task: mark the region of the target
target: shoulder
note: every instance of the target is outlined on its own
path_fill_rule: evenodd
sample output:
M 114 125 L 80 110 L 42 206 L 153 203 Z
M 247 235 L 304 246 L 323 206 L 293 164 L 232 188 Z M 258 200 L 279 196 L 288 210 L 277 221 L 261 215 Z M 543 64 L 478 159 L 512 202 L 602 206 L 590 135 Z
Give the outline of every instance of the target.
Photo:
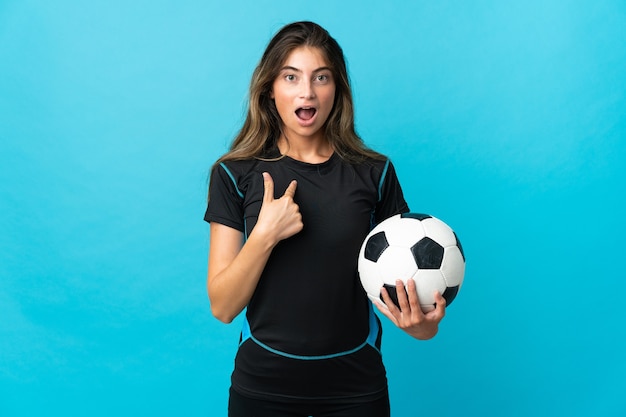
M 263 169 L 263 166 L 268 162 L 277 160 L 280 155 L 277 149 L 270 149 L 257 156 L 253 156 L 245 158 L 235 158 L 229 157 L 229 153 L 223 156 L 213 165 L 213 170 L 220 170 L 231 173 L 233 175 L 240 176 L 256 170 Z
M 259 192 L 263 193 L 263 182 L 262 173 L 267 171 L 271 173 L 275 181 L 281 178 L 281 172 L 280 167 L 283 165 L 282 160 L 270 160 L 259 158 L 249 158 L 238 160 L 218 160 L 214 166 L 211 178 L 211 182 L 218 182 L 227 187 L 234 187 L 237 193 L 240 197 L 249 196 L 251 192 L 254 196 Z
M 218 176 L 231 181 L 237 184 L 241 183 L 241 181 L 252 173 L 260 170 L 259 165 L 261 161 L 257 159 L 246 159 L 242 160 L 218 160 L 214 165 L 212 169 L 212 177 Z
M 392 164 L 390 159 L 386 156 L 381 154 L 377 154 L 376 157 L 360 155 L 351 159 L 344 158 L 344 163 L 351 165 L 356 171 L 364 173 L 367 172 L 376 177 L 384 176 Z
M 243 160 L 218 160 L 214 165 L 213 170 L 219 170 L 227 172 L 236 173 L 242 173 L 254 169 L 254 166 L 258 163 L 258 159 L 247 159 Z

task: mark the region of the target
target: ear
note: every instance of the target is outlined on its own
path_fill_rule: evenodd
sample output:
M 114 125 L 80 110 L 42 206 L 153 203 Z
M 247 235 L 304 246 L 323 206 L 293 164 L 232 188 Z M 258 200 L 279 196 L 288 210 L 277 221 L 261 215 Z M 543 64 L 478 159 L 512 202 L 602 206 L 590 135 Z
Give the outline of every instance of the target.
M 273 88 L 271 88 L 269 92 L 269 95 L 272 100 L 276 99 L 275 98 L 274 91 L 273 93 Z

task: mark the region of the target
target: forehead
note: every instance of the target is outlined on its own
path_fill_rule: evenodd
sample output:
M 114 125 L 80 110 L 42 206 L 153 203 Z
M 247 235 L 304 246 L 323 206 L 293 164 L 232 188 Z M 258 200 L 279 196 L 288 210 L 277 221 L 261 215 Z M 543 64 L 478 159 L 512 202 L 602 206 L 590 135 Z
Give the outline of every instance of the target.
M 283 67 L 286 66 L 293 67 L 299 69 L 315 69 L 325 67 L 329 67 L 330 65 L 324 53 L 320 48 L 306 46 L 302 46 L 294 49 L 288 54 L 283 63 Z

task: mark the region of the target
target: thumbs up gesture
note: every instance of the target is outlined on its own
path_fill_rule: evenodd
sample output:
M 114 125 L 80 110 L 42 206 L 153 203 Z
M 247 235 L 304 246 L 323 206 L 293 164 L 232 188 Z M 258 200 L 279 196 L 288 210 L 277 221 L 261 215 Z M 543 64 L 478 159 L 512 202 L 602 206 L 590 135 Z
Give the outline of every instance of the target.
M 294 198 L 297 186 L 297 182 L 294 179 L 289 185 L 281 198 L 274 199 L 274 183 L 270 174 L 266 172 L 263 173 L 264 187 L 264 194 L 262 204 L 257 222 L 255 226 L 255 230 L 260 228 L 259 232 L 263 232 L 266 236 L 273 246 L 280 241 L 296 234 L 302 230 L 303 226 L 302 217 L 299 210 L 299 206 L 295 203 Z

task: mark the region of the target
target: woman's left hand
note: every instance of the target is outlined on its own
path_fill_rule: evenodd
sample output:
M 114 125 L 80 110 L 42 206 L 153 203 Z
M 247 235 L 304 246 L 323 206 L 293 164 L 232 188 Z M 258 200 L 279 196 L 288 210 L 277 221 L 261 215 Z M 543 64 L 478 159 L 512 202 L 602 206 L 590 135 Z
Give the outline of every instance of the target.
M 380 312 L 388 318 L 398 327 L 417 339 L 424 340 L 430 339 L 436 335 L 438 331 L 438 325 L 445 315 L 446 301 L 438 291 L 435 295 L 436 306 L 434 310 L 424 313 L 420 307 L 419 299 L 417 294 L 415 281 L 410 278 L 405 286 L 401 279 L 396 281 L 396 288 L 399 307 L 393 302 L 385 288 L 381 288 L 381 296 L 386 305 L 384 306 L 378 302 L 375 303 Z

